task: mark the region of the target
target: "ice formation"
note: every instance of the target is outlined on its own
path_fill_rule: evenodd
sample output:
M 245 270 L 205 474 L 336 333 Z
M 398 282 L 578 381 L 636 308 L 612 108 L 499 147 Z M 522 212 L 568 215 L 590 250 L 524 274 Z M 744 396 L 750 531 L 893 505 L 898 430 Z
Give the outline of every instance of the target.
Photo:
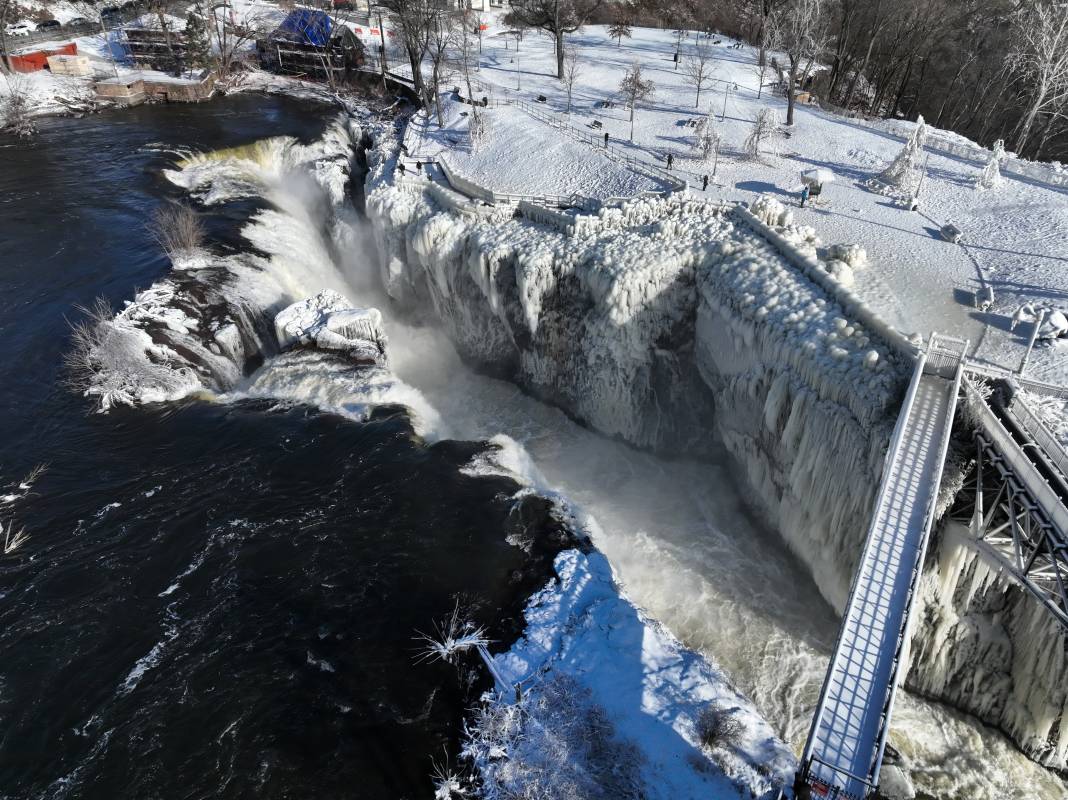
M 247 196 L 264 197 L 273 207 L 256 212 L 241 234 L 261 253 L 220 256 L 205 252 L 173 264 L 172 273 L 138 295 L 112 318 L 98 318 L 88 327 L 87 348 L 79 355 L 77 368 L 86 378 L 85 394 L 97 398 L 102 411 L 116 404 L 136 404 L 173 400 L 199 390 L 228 391 L 242 378 L 249 363 L 277 352 L 278 344 L 271 321 L 273 312 L 323 289 L 344 289 L 330 256 L 341 229 L 338 215 L 347 201 L 350 167 L 360 130 L 344 118 L 337 119 L 319 140 L 306 145 L 288 137 L 275 137 L 241 147 L 190 156 L 164 174 L 208 206 Z M 324 322 L 317 341 L 342 346 L 341 338 L 352 334 L 385 345 L 371 309 L 365 317 L 339 315 Z
M 313 346 L 320 349 L 344 353 L 357 363 L 384 364 L 386 357 L 386 338 L 383 331 L 381 314 L 376 308 L 354 308 L 346 298 L 333 290 L 323 290 L 313 297 L 297 302 L 280 312 L 275 318 L 275 329 L 280 348 L 285 349 L 298 345 Z
M 904 355 L 915 344 L 883 322 L 847 286 L 868 260 L 861 245 L 822 246 L 812 230 L 794 225 L 790 211 L 773 198 L 759 198 L 752 207 L 753 224 L 713 203 L 684 196 L 637 200 L 593 214 L 545 214 L 497 208 L 461 214 L 416 183 L 392 182 L 392 143 L 383 140 L 369 155 L 367 203 L 385 283 L 400 307 L 437 316 L 465 359 L 514 381 L 597 429 L 641 447 L 701 455 L 718 440 L 740 461 L 756 504 L 811 570 L 823 594 L 841 610 L 869 522 L 870 508 L 911 364 Z M 931 695 L 983 713 L 982 693 L 961 690 L 954 672 L 924 665 L 955 657 L 963 670 L 968 659 L 967 628 L 924 625 L 917 632 L 912 684 Z M 1012 706 L 1018 710 L 986 717 L 1022 743 L 1045 737 L 1041 725 L 1061 726 L 1062 716 L 1034 710 L 1045 702 L 1032 698 Z M 1044 656 L 1009 658 L 1006 651 L 991 650 L 990 659 L 1018 675 L 1002 695 L 1029 695 L 1028 670 L 1045 669 L 1060 677 L 1066 668 Z M 991 597 L 1012 594 L 1006 584 L 991 585 Z M 1057 708 L 1055 689 L 1037 692 Z M 922 129 L 912 136 L 914 155 L 922 144 Z
M 1068 639 L 1059 623 L 1018 585 L 1008 579 L 965 542 L 968 532 L 960 523 L 947 522 L 941 535 L 941 541 L 928 567 L 921 590 L 917 630 L 914 636 L 908 686 L 923 694 L 937 697 L 970 711 L 984 721 L 1010 733 L 1023 750 L 1040 763 L 1062 771 L 1068 768 L 1068 689 L 1062 677 L 1068 672 Z
M 734 219 L 719 205 L 690 197 L 644 198 L 592 215 L 579 215 L 568 231 L 510 216 L 458 215 L 440 207 L 431 195 L 392 183 L 387 145 L 371 151 L 367 206 L 389 292 L 403 305 L 433 311 L 465 357 L 494 373 L 509 377 L 603 432 L 643 447 L 700 454 L 722 439 L 744 465 L 764 510 L 814 572 L 824 594 L 841 607 L 859 549 L 886 442 L 905 383 L 897 358 L 880 339 L 783 259 L 768 242 Z M 771 198 L 756 203 L 753 211 L 774 224 L 802 256 L 817 254 L 818 241 L 811 229 L 793 226 L 787 210 Z M 829 474 L 846 476 L 839 483 L 819 479 Z

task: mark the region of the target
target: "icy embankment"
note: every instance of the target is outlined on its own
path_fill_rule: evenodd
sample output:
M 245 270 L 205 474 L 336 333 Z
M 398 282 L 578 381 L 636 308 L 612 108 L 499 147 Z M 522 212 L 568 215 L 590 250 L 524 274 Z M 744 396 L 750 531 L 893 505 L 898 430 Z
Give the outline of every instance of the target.
M 250 365 L 278 351 L 271 319 L 277 310 L 325 289 L 344 291 L 347 287 L 333 265 L 334 239 L 348 234 L 348 226 L 339 219 L 346 207 L 351 162 L 360 130 L 345 118 L 338 118 L 319 140 L 306 146 L 288 137 L 275 137 L 242 147 L 191 156 L 164 173 L 173 183 L 184 188 L 207 207 L 246 197 L 264 198 L 272 207 L 255 212 L 241 233 L 258 252 L 224 256 L 203 250 L 175 260 L 170 274 L 128 302 L 118 314 L 96 313 L 85 325 L 72 361 L 86 395 L 96 398 L 102 411 L 117 404 L 129 405 L 174 400 L 200 390 L 223 391 L 235 386 Z M 320 347 L 331 332 L 342 332 L 357 321 L 336 316 L 317 335 Z
M 633 201 L 626 207 L 575 219 L 568 232 L 512 216 L 510 211 L 452 214 L 435 199 L 440 193 L 413 179 L 393 180 L 390 143 L 381 143 L 371 154 L 366 207 L 375 233 L 383 279 L 392 297 L 413 313 L 434 313 L 465 358 L 509 378 L 603 432 L 642 447 L 700 455 L 709 453 L 718 437 L 746 467 L 756 500 L 812 570 L 823 593 L 841 609 L 867 524 L 867 516 L 907 374 L 884 344 L 849 317 L 821 289 L 787 265 L 771 246 L 716 205 L 687 196 Z
M 918 692 L 969 710 L 982 720 L 1009 733 L 1024 751 L 1041 764 L 1062 771 L 1068 769 L 1068 686 L 1063 679 L 1068 672 L 1068 644 L 1062 627 L 1039 603 L 966 544 L 967 530 L 957 522 L 947 522 L 941 532 L 934 563 L 929 563 L 921 588 L 917 629 L 913 638 L 908 686 Z
M 792 777 L 797 761 L 745 697 L 734 691 L 720 669 L 684 646 L 621 593 L 603 554 L 572 549 L 558 554 L 554 566 L 557 577 L 530 600 L 525 611 L 526 628 L 523 637 L 506 652 L 493 657 L 498 690 L 487 695 L 469 728 L 464 754 L 478 770 L 486 799 L 528 796 L 611 798 L 772 798 Z M 495 449 L 467 468 L 473 474 L 503 474 L 525 483 L 540 481 L 524 451 L 505 436 L 494 438 Z M 544 488 L 575 530 L 591 535 L 597 525 Z
M 536 211 L 526 219 L 501 210 L 461 205 L 439 188 L 393 175 L 392 142 L 382 141 L 370 155 L 366 197 L 385 285 L 402 309 L 438 317 L 464 358 L 517 382 L 600 431 L 643 447 L 702 455 L 717 437 L 739 461 L 753 492 L 750 497 L 812 571 L 819 590 L 841 610 L 860 553 L 889 438 L 911 369 L 888 345 L 882 334 L 859 323 L 821 287 L 790 265 L 767 241 L 714 205 L 687 197 L 639 201 L 592 216 Z M 911 686 L 989 720 L 1050 765 L 1063 765 L 1064 693 L 1058 688 L 1067 667 L 1051 655 L 1055 646 L 1025 644 L 1034 603 L 1003 582 L 993 582 L 984 596 L 987 614 L 977 616 L 961 598 L 926 604 L 913 648 Z M 754 203 L 753 213 L 799 253 L 820 256 L 817 266 L 844 285 L 866 259 L 859 246 L 823 246 L 810 229 L 793 225 L 779 203 Z M 968 554 L 964 567 L 977 570 L 976 556 Z M 1017 643 L 1000 648 L 987 644 L 997 639 Z M 1000 618 L 992 609 L 1019 607 Z

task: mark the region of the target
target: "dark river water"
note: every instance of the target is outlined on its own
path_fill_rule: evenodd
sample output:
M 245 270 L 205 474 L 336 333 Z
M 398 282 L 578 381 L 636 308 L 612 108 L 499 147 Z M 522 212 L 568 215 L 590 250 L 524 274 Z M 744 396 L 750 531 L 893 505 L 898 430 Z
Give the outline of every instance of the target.
M 299 407 L 281 410 L 268 403 L 185 403 L 95 414 L 88 400 L 64 388 L 63 360 L 77 308 L 102 295 L 119 306 L 170 268 L 144 226 L 153 209 L 172 193 L 160 175 L 176 148 L 216 149 L 283 133 L 310 140 L 322 132 L 329 112 L 291 100 L 240 95 L 202 106 L 151 106 L 77 119 L 44 120 L 34 140 L 0 139 L 0 483 L 15 482 L 39 462 L 49 467 L 29 498 L 0 510 L 0 519 L 26 528 L 27 543 L 0 558 L 0 797 L 298 797 L 416 798 L 432 795 L 431 762 L 455 757 L 462 715 L 478 691 L 450 664 L 416 664 L 416 631 L 426 631 L 461 598 L 500 645 L 511 640 L 526 596 L 548 576 L 549 553 L 529 557 L 504 541 L 513 526 L 550 524 L 538 501 L 517 515 L 510 498 L 516 487 L 505 479 L 471 478 L 458 471 L 483 445 L 454 442 L 425 445 L 400 408 L 382 408 L 363 424 Z M 209 221 L 217 239 L 233 238 L 242 210 L 230 207 Z

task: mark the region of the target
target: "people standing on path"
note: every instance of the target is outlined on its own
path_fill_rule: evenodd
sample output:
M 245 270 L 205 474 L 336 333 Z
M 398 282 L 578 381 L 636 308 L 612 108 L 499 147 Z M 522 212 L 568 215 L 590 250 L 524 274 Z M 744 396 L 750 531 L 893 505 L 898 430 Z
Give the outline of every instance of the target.
M 809 198 L 810 192 L 809 185 L 804 185 L 800 193 L 800 207 L 804 207 L 806 202 Z
M 702 180 L 703 185 L 702 186 L 702 191 L 706 191 L 709 183 L 709 176 L 705 173 Z
M 670 170 L 672 169 L 673 161 L 673 154 L 669 153 L 668 152 L 667 159 L 667 169 Z
M 606 131 L 604 134 L 604 145 L 606 149 L 607 149 L 609 142 L 609 133 Z

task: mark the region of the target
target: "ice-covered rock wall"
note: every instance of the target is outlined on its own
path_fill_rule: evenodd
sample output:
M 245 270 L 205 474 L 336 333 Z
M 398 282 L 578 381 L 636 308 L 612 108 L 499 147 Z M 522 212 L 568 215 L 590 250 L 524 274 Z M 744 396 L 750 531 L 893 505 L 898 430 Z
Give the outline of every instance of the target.
M 86 394 L 96 399 L 100 407 L 174 400 L 199 390 L 229 390 L 251 369 L 279 349 L 272 317 L 292 303 L 324 290 L 348 290 L 334 263 L 333 252 L 350 230 L 342 216 L 351 209 L 348 194 L 351 167 L 362 129 L 345 117 L 338 117 L 318 140 L 305 144 L 288 137 L 273 137 L 244 146 L 190 156 L 164 174 L 207 208 L 246 197 L 263 198 L 270 206 L 256 211 L 241 232 L 255 252 L 217 254 L 209 246 L 175 259 L 170 273 L 112 315 L 100 310 L 85 326 L 72 360 Z M 323 321 L 316 335 L 319 348 L 330 338 L 339 349 L 352 336 L 378 342 L 374 319 L 339 313 Z M 364 356 L 375 361 L 378 347 Z
M 715 204 L 685 196 L 639 200 L 565 226 L 538 224 L 504 209 L 458 215 L 415 180 L 394 181 L 389 144 L 370 153 L 366 208 L 374 229 L 384 283 L 401 308 L 438 318 L 465 358 L 511 379 L 606 434 L 669 453 L 709 454 L 721 440 L 747 470 L 755 502 L 810 565 L 824 594 L 841 608 L 864 534 L 885 447 L 905 385 L 905 373 L 889 351 L 814 284 L 789 267 L 770 245 Z
M 519 383 L 603 432 L 643 447 L 702 455 L 721 441 L 740 463 L 752 492 L 750 498 L 807 564 L 825 597 L 842 610 L 867 528 L 886 450 L 912 366 L 900 354 L 904 339 L 878 320 L 868 325 L 845 310 L 826 285 L 792 265 L 740 216 L 691 197 L 645 200 L 566 223 L 559 215 L 456 205 L 416 180 L 394 181 L 390 142 L 370 153 L 366 198 L 386 287 L 402 310 L 438 319 L 465 358 Z M 929 567 L 915 639 L 910 686 L 996 724 L 1045 764 L 1064 766 L 1064 639 L 1052 630 L 1035 603 L 998 577 L 972 578 L 984 569 L 970 553 L 958 556 L 952 579 Z M 836 265 L 859 269 L 866 258 L 860 246 L 822 247 L 812 232 L 792 225 L 771 203 L 753 212 L 789 245 L 835 279 Z M 931 548 L 932 560 L 942 562 L 955 550 L 945 543 Z
M 946 524 L 928 562 L 921 589 L 907 685 L 919 693 L 939 699 L 966 710 L 1009 734 L 1026 753 L 1042 764 L 1061 771 L 1068 770 L 1068 685 L 1063 678 L 1068 674 L 1068 638 L 1059 622 L 1019 585 L 1006 578 L 966 542 L 967 530 L 959 523 L 950 521 Z

